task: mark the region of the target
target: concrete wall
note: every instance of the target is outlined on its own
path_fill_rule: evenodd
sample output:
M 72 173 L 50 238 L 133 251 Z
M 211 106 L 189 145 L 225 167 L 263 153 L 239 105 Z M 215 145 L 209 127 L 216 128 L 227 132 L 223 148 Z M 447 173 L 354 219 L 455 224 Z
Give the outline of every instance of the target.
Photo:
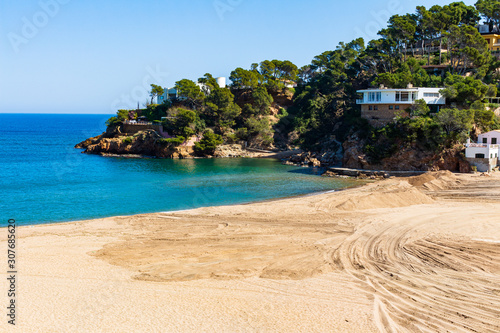
M 152 124 L 148 125 L 144 124 L 123 124 L 121 127 L 121 132 L 124 133 L 131 135 L 135 134 L 141 131 L 150 130 L 154 130 L 163 137 L 166 138 L 171 138 L 171 137 L 168 133 L 163 131 L 163 125 L 159 124 Z
M 371 125 L 376 127 L 385 125 L 393 121 L 397 114 L 405 117 L 409 114 L 403 110 L 407 109 L 407 108 L 411 107 L 411 104 L 400 104 L 399 106 L 400 110 L 396 110 L 396 106 L 392 104 L 382 104 L 372 105 L 372 110 L 369 110 L 370 105 L 364 103 L 361 107 L 361 116 L 369 121 Z M 373 110 L 376 105 L 377 110 Z M 394 109 L 390 110 L 391 105 Z
M 489 172 L 493 170 L 496 166 L 500 165 L 499 161 L 500 160 L 495 158 L 491 159 L 486 158 L 482 159 L 472 158 L 467 158 L 467 160 L 470 164 L 471 166 L 475 166 L 479 172 Z

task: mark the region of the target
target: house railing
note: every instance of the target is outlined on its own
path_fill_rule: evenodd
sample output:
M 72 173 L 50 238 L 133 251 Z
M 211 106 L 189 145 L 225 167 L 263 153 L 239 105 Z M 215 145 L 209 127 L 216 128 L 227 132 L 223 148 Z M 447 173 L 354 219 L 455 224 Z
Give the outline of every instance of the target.
M 151 122 L 139 121 L 135 121 L 125 120 L 124 123 L 130 125 L 153 125 L 153 123 Z
M 497 97 L 493 98 L 487 98 L 488 102 L 491 104 L 500 104 L 500 97 Z
M 470 143 L 465 145 L 467 146 L 465 147 L 470 148 L 482 148 L 499 149 L 500 147 L 500 145 L 496 144 L 477 143 L 476 143 Z

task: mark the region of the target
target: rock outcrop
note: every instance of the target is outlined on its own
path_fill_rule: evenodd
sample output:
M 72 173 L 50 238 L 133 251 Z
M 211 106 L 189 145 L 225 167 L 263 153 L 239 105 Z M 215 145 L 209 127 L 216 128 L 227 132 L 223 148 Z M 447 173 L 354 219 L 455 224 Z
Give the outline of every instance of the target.
M 251 153 L 246 150 L 239 144 L 231 144 L 229 145 L 221 145 L 217 147 L 214 153 L 214 157 L 253 157 Z
M 363 151 L 364 142 L 359 139 L 357 135 L 355 135 L 350 137 L 344 142 L 342 146 L 343 146 L 344 152 L 342 160 L 342 166 L 347 168 L 360 169 L 368 169 L 369 165 L 366 155 Z
M 463 145 L 458 145 L 438 153 L 433 152 L 419 148 L 417 145 L 407 146 L 402 146 L 391 156 L 383 159 L 378 162 L 373 162 L 370 158 L 364 151 L 365 142 L 355 134 L 347 138 L 340 147 L 339 142 L 332 142 L 322 146 L 335 148 L 316 153 L 310 152 L 305 152 L 293 155 L 283 161 L 285 164 L 306 166 L 337 167 L 341 166 L 345 168 L 367 170 L 406 171 L 433 171 L 446 170 L 465 173 L 471 172 L 471 168 L 464 156 L 463 151 Z
M 438 153 L 423 150 L 415 145 L 408 147 L 401 147 L 396 153 L 389 157 L 383 159 L 377 163 L 371 163 L 368 157 L 363 151 L 363 147 L 364 143 L 356 140 L 356 138 L 351 138 L 344 143 L 344 151 L 343 166 L 347 168 L 374 170 L 403 171 L 435 171 L 444 170 L 464 172 L 470 172 L 471 168 L 463 154 L 463 145 L 458 145 Z
M 97 137 L 88 139 L 76 145 L 75 148 L 86 148 L 84 153 L 102 155 L 129 155 L 148 156 L 164 158 L 190 158 L 195 156 L 193 148 L 184 146 L 175 147 L 170 144 L 166 144 L 158 133 L 153 130 L 147 130 L 138 133 L 131 137 L 123 136 L 114 131 L 114 136 L 110 137 L 110 133 L 105 133 Z

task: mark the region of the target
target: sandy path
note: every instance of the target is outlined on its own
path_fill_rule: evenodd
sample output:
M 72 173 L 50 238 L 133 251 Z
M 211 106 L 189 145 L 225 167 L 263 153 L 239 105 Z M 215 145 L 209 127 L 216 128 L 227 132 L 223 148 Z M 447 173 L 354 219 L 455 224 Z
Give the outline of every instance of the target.
M 19 325 L 16 330 L 0 321 L 0 331 L 39 332 L 313 332 L 495 332 L 500 331 L 500 192 L 500 176 L 486 177 L 441 173 L 402 180 L 392 179 L 341 192 L 240 206 L 205 208 L 182 212 L 153 214 L 53 225 L 19 228 Z M 6 280 L 2 279 L 1 290 L 7 290 Z

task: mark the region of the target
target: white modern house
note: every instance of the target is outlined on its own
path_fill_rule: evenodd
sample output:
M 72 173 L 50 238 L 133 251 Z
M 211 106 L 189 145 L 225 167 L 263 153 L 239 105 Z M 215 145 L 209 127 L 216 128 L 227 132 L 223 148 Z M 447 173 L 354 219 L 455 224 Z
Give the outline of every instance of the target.
M 157 97 L 157 104 L 161 104 L 167 101 L 167 100 L 178 99 L 182 99 L 182 96 L 179 95 L 176 88 L 169 88 L 164 90 L 164 94 Z M 217 77 L 216 80 L 220 88 L 225 88 L 226 86 L 226 78 L 224 77 Z M 206 90 L 206 86 L 204 84 L 200 83 L 196 83 L 200 88 L 202 91 Z
M 490 172 L 494 168 L 500 165 L 500 130 L 496 130 L 478 135 L 478 143 L 473 143 L 467 142 L 466 147 L 466 158 L 472 166 L 476 166 L 477 170 L 481 172 Z
M 377 89 L 369 89 L 357 91 L 361 98 L 356 101 L 361 107 L 361 116 L 366 119 L 374 126 L 381 126 L 393 121 L 396 115 L 409 116 L 405 110 L 409 108 L 418 100 L 423 100 L 433 109 L 437 112 L 441 106 L 446 105 L 446 98 L 439 92 L 444 88 L 430 88 L 412 87 L 410 84 L 407 88 L 401 89 L 393 89 L 382 86 Z
M 176 88 L 167 88 L 169 89 L 164 89 L 164 94 L 159 96 L 157 96 L 157 104 L 161 104 L 168 100 L 178 98 L 178 93 Z

